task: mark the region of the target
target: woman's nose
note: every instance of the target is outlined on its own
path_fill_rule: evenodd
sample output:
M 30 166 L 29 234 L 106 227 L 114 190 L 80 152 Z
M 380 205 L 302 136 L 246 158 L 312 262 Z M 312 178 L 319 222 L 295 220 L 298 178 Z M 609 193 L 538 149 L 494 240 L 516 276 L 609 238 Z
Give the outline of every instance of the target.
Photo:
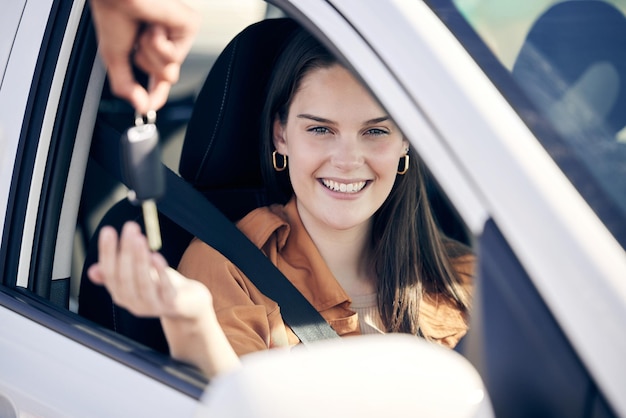
M 334 166 L 346 171 L 352 170 L 360 166 L 364 163 L 364 157 L 362 148 L 360 143 L 357 139 L 348 137 L 340 137 L 335 143 L 335 148 L 332 152 L 331 161 Z

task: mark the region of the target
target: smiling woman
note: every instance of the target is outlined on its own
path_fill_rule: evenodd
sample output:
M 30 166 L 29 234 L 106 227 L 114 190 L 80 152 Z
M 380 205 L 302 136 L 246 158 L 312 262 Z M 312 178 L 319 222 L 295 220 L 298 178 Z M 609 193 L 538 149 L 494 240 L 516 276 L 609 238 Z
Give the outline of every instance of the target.
M 353 242 L 354 236 L 368 237 L 371 226 L 369 221 L 388 196 L 396 179 L 399 162 L 408 152 L 408 142 L 399 130 L 385 114 L 383 110 L 346 69 L 337 64 L 305 73 L 289 107 L 288 114 L 278 116 L 275 121 L 273 142 L 277 152 L 286 157 L 289 164 L 289 178 L 297 199 L 298 210 L 306 229 L 315 241 L 323 238 L 337 244 L 341 242 Z M 371 281 L 366 277 L 359 279 L 356 274 L 351 274 L 342 285 L 356 285 L 349 280 L 355 280 L 363 285 Z M 335 236 L 338 230 L 343 234 L 353 234 L 351 238 Z M 341 261 L 343 257 L 333 250 L 325 258 L 334 253 Z M 362 266 L 353 270 L 363 272 L 369 269 Z M 358 264 L 363 264 L 366 258 Z
M 470 253 L 465 247 L 441 236 L 432 215 L 421 166 L 400 130 L 364 87 L 334 57 L 306 32 L 302 31 L 293 38 L 278 62 L 265 107 L 262 145 L 262 155 L 269 155 L 273 146 L 284 153 L 297 152 L 289 174 L 273 175 L 271 166 L 265 165 L 265 176 L 270 184 L 275 184 L 277 200 L 284 203 L 291 199 L 298 208 L 298 214 L 325 262 L 351 298 L 367 297 L 380 331 L 406 332 L 425 336 L 453 346 L 466 330 L 463 316 L 469 306 L 468 283 L 457 276 L 455 268 L 450 265 L 450 254 L 454 257 Z M 423 296 L 430 292 L 439 293 L 460 311 L 449 319 L 442 312 L 440 334 L 432 335 L 425 315 L 420 315 L 427 302 L 419 308 Z M 320 180 L 344 185 L 354 180 L 365 182 L 365 187 L 356 194 L 337 193 L 319 185 Z M 414 167 L 408 168 L 409 155 L 413 155 Z M 466 264 L 464 274 L 472 270 Z M 324 132 L 311 134 L 310 129 Z
M 430 210 L 419 165 L 408 166 L 408 141 L 365 88 L 306 31 L 298 29 L 290 38 L 275 66 L 263 115 L 262 160 L 267 178 L 275 180 L 277 170 L 287 188 L 281 191 L 288 202 L 254 210 L 237 223 L 239 228 L 253 241 L 323 316 L 340 336 L 366 333 L 405 332 L 453 347 L 466 332 L 471 283 L 472 258 L 464 247 L 440 234 Z M 197 239 L 192 242 L 181 259 L 177 272 L 167 268 L 163 258 L 150 254 L 137 226 L 125 226 L 118 245 L 116 233 L 107 228 L 100 233 L 100 261 L 89 270 L 91 279 L 106 286 L 116 302 L 138 315 L 160 316 L 172 355 L 199 366 L 210 377 L 235 367 L 237 356 L 268 348 L 297 345 L 299 339 L 281 317 L 279 304 L 263 295 L 237 267 L 213 248 Z M 158 272 L 160 280 L 151 280 L 151 270 Z

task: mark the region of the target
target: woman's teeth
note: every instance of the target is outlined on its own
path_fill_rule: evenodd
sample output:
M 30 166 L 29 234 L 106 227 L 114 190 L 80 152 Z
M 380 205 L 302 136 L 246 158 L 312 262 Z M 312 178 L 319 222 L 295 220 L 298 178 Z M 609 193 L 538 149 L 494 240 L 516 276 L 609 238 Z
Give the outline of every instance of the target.
M 363 181 L 352 183 L 341 183 L 331 180 L 322 179 L 324 186 L 331 190 L 336 192 L 349 193 L 354 193 L 358 192 L 364 188 L 367 182 Z

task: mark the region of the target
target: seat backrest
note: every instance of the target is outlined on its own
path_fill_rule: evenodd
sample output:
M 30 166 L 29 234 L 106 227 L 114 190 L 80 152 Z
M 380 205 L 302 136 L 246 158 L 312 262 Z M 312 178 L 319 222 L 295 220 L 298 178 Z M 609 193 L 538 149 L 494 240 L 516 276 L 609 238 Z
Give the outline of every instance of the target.
M 231 219 L 240 218 L 256 207 L 267 204 L 261 171 L 260 150 L 260 121 L 265 99 L 267 87 L 274 63 L 290 34 L 298 27 L 291 19 L 271 19 L 254 24 L 235 37 L 218 58 L 197 98 L 192 116 L 188 125 L 180 159 L 179 170 L 182 177 L 203 193 Z M 235 190 L 236 196 L 228 194 Z
M 269 19 L 250 26 L 237 35 L 225 48 L 212 67 L 198 96 L 186 131 L 179 168 L 182 177 L 200 191 L 231 220 L 237 220 L 254 208 L 270 203 L 264 190 L 259 157 L 260 122 L 266 89 L 275 61 L 288 37 L 298 27 L 291 19 Z M 113 303 L 105 288 L 94 285 L 86 276 L 86 269 L 97 260 L 97 237 L 102 226 L 111 225 L 119 231 L 127 220 L 134 220 L 143 226 L 140 210 L 124 199 L 110 209 L 99 224 L 89 245 L 83 270 L 79 298 L 79 314 L 101 325 L 164 353 L 169 351 L 158 319 L 136 317 Z M 171 266 L 176 266 L 192 237 L 189 233 L 165 217 L 160 216 L 163 245 L 161 252 Z M 109 144 L 119 140 L 119 134 L 113 129 L 97 129 L 97 134 L 117 137 L 96 139 Z

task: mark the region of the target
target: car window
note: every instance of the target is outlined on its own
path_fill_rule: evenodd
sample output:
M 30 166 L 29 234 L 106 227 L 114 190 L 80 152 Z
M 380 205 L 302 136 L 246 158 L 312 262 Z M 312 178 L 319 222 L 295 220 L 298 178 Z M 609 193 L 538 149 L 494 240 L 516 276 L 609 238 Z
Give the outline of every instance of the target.
M 449 18 L 443 19 L 515 108 L 565 174 L 624 248 L 626 248 L 626 133 L 626 50 L 622 47 L 626 41 L 626 4 L 616 1 L 563 1 L 503 2 L 495 0 L 430 1 L 432 7 L 442 15 L 453 6 L 464 21 L 459 22 Z M 474 42 L 477 34 L 484 42 Z M 485 53 L 484 44 L 490 49 L 490 54 Z

